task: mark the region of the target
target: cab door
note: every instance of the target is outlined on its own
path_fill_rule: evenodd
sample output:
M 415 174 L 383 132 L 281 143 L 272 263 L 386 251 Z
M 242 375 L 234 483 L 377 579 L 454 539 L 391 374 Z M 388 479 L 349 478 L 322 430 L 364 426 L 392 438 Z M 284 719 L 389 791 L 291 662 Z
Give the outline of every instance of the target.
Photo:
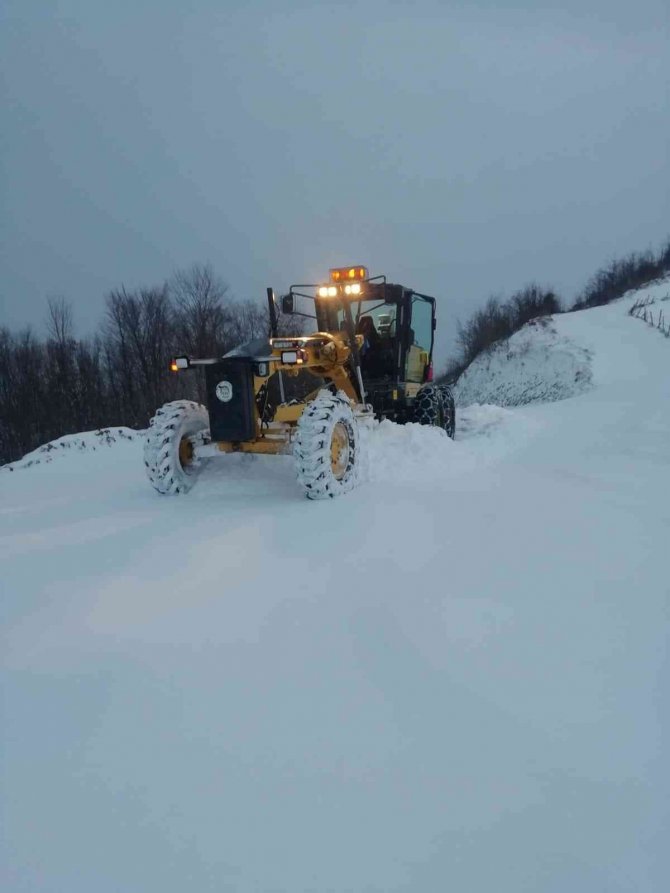
M 411 308 L 405 369 L 405 378 L 406 382 L 422 383 L 426 380 L 427 372 L 432 356 L 434 329 L 435 304 L 434 300 L 414 293 L 411 302 Z

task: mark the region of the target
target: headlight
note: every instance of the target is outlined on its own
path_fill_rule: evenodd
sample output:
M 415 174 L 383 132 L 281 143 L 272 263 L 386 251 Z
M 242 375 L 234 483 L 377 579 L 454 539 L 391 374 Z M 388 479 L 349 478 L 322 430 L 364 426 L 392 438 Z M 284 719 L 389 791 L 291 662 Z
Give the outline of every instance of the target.
M 295 364 L 299 365 L 303 364 L 306 357 L 304 350 L 294 350 L 292 351 L 282 351 L 281 356 L 281 362 L 287 365 L 291 365 Z
M 189 368 L 189 360 L 187 356 L 181 356 L 173 359 L 170 364 L 170 371 L 177 372 Z

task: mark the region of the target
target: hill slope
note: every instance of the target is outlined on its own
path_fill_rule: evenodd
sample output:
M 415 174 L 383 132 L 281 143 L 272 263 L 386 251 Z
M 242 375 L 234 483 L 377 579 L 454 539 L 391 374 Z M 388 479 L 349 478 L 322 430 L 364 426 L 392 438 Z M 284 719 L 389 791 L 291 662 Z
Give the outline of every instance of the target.
M 668 594 L 670 342 L 626 313 L 628 301 L 556 320 L 560 333 L 591 352 L 592 388 L 571 400 L 521 408 L 474 407 L 461 413 L 456 443 L 431 430 L 382 424 L 370 436 L 370 480 L 345 499 L 314 504 L 299 497 L 289 459 L 225 457 L 210 466 L 186 498 L 160 499 L 143 480 L 140 443 L 123 437 L 97 450 L 62 449 L 53 461 L 0 472 L 0 546 L 3 599 L 3 888 L 18 893 L 142 891 L 512 891 L 661 891 L 667 878 L 668 776 L 660 744 L 666 732 Z
M 498 342 L 475 359 L 459 379 L 454 392 L 459 404 L 491 403 L 503 406 L 514 406 L 558 400 L 582 393 L 593 386 L 593 363 L 611 362 L 620 365 L 627 381 L 630 367 L 639 366 L 638 340 L 623 336 L 628 330 L 621 326 L 620 313 L 628 310 L 636 300 L 653 302 L 661 307 L 670 299 L 670 278 L 635 292 L 611 305 L 587 313 L 583 311 L 533 320 L 509 338 Z M 600 380 L 605 383 L 611 376 L 611 370 L 604 369 Z M 670 316 L 670 304 L 666 304 L 665 317 Z

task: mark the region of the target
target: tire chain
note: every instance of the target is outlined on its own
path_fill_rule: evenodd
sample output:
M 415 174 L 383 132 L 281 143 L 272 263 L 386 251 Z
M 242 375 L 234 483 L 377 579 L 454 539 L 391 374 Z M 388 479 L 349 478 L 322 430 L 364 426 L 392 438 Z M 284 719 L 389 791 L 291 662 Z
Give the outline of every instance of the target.
M 413 411 L 414 421 L 420 424 L 441 427 L 452 439 L 455 432 L 455 409 L 453 396 L 451 390 L 446 385 L 426 385 L 420 389 L 415 399 Z

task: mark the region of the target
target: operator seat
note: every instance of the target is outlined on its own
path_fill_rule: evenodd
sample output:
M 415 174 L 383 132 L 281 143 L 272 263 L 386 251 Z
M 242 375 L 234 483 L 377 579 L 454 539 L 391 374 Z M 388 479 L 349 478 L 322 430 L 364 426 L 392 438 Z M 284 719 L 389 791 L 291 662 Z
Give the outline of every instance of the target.
M 356 332 L 364 336 L 364 341 L 361 351 L 361 369 L 368 378 L 381 378 L 388 374 L 387 365 L 388 367 L 389 351 L 384 339 L 380 335 L 371 316 L 365 314 L 357 321 Z

